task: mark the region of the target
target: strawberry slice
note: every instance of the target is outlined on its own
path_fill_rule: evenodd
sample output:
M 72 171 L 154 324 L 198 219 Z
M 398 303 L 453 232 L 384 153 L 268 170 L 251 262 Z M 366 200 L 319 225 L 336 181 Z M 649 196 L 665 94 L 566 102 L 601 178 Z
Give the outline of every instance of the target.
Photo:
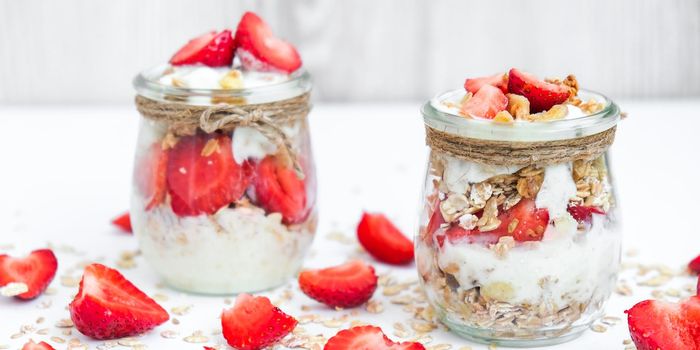
M 338 266 L 317 270 L 306 270 L 301 272 L 299 276 L 299 284 L 301 289 L 307 296 L 331 307 L 335 307 L 348 308 L 358 306 L 370 299 L 376 289 L 378 280 L 373 267 L 359 260 L 354 260 Z
M 52 346 L 45 342 L 36 343 L 32 340 L 29 340 L 22 348 L 22 350 L 55 350 Z
M 468 115 L 475 117 L 480 117 L 490 119 L 494 118 L 497 113 L 506 109 L 508 103 L 508 99 L 505 95 L 499 88 L 489 85 L 484 85 L 468 100 L 461 106 L 461 114 Z
M 129 212 L 125 212 L 112 220 L 112 224 L 117 227 L 123 231 L 128 233 L 132 233 L 133 232 Z
M 273 305 L 267 297 L 256 297 L 246 294 L 240 294 L 237 298 L 234 306 L 222 312 L 221 319 L 223 334 L 229 345 L 236 349 L 243 350 L 257 350 L 273 345 L 292 331 L 297 326 L 297 320 L 282 311 Z
M 302 64 L 300 56 L 294 46 L 274 36 L 270 27 L 258 16 L 251 12 L 246 12 L 241 19 L 238 25 L 235 36 L 236 43 L 238 47 L 236 53 L 245 69 L 261 71 L 270 71 L 278 70 L 286 73 L 290 73 L 298 69 Z
M 171 58 L 170 63 L 175 66 L 201 64 L 212 67 L 230 66 L 233 60 L 235 49 L 235 43 L 230 30 L 224 30 L 218 34 L 214 31 L 209 32 L 191 40 L 175 53 L 175 55 Z
M 357 227 L 357 237 L 362 246 L 373 256 L 377 259 L 386 263 L 398 265 L 410 263 L 414 257 L 414 249 L 412 241 L 402 234 L 400 230 L 393 225 L 391 221 L 382 214 L 374 214 L 364 213 L 360 222 Z
M 240 198 L 248 185 L 248 181 L 245 177 L 246 172 L 234 160 L 232 151 L 231 140 L 228 136 L 220 134 L 198 134 L 181 138 L 170 152 L 167 170 L 167 183 L 173 211 L 177 216 L 194 216 L 202 214 L 212 214 Z
M 253 181 L 255 190 L 257 204 L 263 208 L 268 212 L 277 212 L 282 214 L 283 220 L 286 224 L 292 224 L 304 221 L 308 215 L 306 188 L 304 181 L 298 178 L 295 172 L 291 169 L 286 167 L 273 156 L 267 156 L 257 164 L 255 177 Z
M 489 232 L 502 236 L 509 235 L 513 236 L 515 240 L 520 242 L 529 241 L 538 241 L 542 240 L 546 228 L 549 222 L 549 213 L 547 209 L 540 209 L 536 208 L 534 200 L 522 198 L 518 204 L 498 216 L 501 221 L 501 225 L 496 229 Z
M 475 78 L 468 78 L 465 80 L 464 87 L 466 91 L 476 94 L 484 85 L 490 85 L 498 88 L 504 93 L 508 93 L 508 75 L 503 73 L 499 73 L 494 75 L 485 77 Z
M 86 267 L 81 281 L 78 293 L 69 305 L 70 316 L 78 330 L 85 335 L 97 339 L 113 339 L 142 334 L 165 322 L 169 319 L 168 313 L 158 304 L 121 275 L 118 271 L 94 262 Z
M 432 246 L 433 242 L 433 238 L 442 225 L 445 221 L 439 208 L 439 201 L 436 201 L 436 204 L 434 205 L 432 214 L 425 229 L 422 233 L 421 239 L 428 247 Z
M 136 185 L 141 193 L 147 200 L 146 210 L 150 210 L 159 205 L 164 201 L 167 191 L 167 174 L 168 152 L 163 149 L 161 143 L 154 143 L 148 150 L 146 154 L 140 159 L 135 170 Z
M 56 257 L 52 251 L 48 249 L 42 249 L 31 252 L 28 256 L 19 258 L 9 256 L 4 254 L 0 256 L 0 286 L 4 286 L 10 283 L 23 283 L 27 285 L 28 291 L 22 294 L 17 295 L 16 298 L 27 300 L 35 298 L 41 294 L 48 286 L 54 277 L 58 266 Z
M 700 274 L 700 255 L 699 255 L 689 262 L 688 267 L 691 271 L 697 274 Z
M 379 327 L 373 326 L 359 326 L 348 329 L 342 330 L 327 341 L 324 350 L 425 350 L 425 348 L 421 343 L 415 342 L 402 342 L 400 343 L 394 342 L 387 337 Z
M 700 349 L 700 297 L 694 296 L 676 303 L 657 300 L 646 300 L 636 304 L 631 309 L 627 310 L 629 328 L 630 334 L 638 350 L 681 350 Z
M 508 92 L 524 96 L 529 100 L 531 113 L 535 113 L 548 110 L 553 106 L 564 102 L 570 97 L 570 91 L 568 87 L 564 85 L 559 85 L 546 82 L 538 79 L 533 75 L 518 70 L 514 68 L 509 71 L 508 86 Z
M 572 216 L 576 221 L 581 223 L 586 222 L 586 223 L 591 222 L 593 213 L 605 215 L 605 211 L 599 208 L 591 206 L 574 205 L 572 206 L 568 206 L 567 210 Z

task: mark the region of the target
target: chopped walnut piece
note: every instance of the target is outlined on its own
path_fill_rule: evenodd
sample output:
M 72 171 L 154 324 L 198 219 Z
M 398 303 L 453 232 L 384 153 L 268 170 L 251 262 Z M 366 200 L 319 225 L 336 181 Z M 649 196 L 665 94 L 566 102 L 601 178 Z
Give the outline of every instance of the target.
M 219 82 L 220 87 L 224 89 L 239 89 L 243 88 L 243 84 L 242 75 L 241 71 L 234 69 L 228 72 L 223 76 Z
M 508 98 L 508 102 L 507 111 L 513 116 L 517 119 L 523 119 L 530 115 L 530 104 L 529 100 L 525 97 L 521 95 L 513 94 L 505 94 Z
M 534 114 L 531 114 L 523 119 L 536 122 L 546 121 L 550 121 L 562 119 L 568 114 L 568 110 L 567 106 L 562 104 L 558 104 L 551 107 L 549 110 Z
M 524 177 L 518 180 L 516 187 L 519 195 L 525 198 L 530 199 L 535 198 L 540 189 L 543 182 L 544 178 L 543 174 L 540 174 L 532 176 Z

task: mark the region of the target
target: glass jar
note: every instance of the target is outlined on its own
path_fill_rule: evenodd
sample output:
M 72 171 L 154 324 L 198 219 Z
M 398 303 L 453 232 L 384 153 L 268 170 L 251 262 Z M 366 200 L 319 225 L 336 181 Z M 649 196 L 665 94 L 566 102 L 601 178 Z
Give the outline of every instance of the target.
M 130 214 L 134 232 L 139 241 L 141 251 L 150 264 L 170 286 L 183 291 L 208 294 L 223 294 L 260 291 L 281 285 L 298 272 L 316 229 L 316 182 L 307 115 L 310 108 L 309 96 L 311 87 L 310 75 L 302 69 L 290 75 L 288 80 L 257 87 L 240 89 L 193 89 L 164 85 L 157 80 L 166 67 L 156 67 L 137 76 L 133 82 L 137 92 L 136 104 L 142 116 L 136 151 Z
M 618 220 L 618 209 L 607 154 L 619 117 L 619 108 L 604 96 L 588 91 L 579 91 L 580 100 L 594 99 L 602 109 L 594 114 L 547 122 L 496 123 L 490 120 L 465 118 L 450 110 L 451 101 L 458 100 L 463 89 L 437 95 L 422 108 L 430 152 L 423 194 L 419 231 L 415 239 L 417 268 L 429 301 L 443 322 L 455 333 L 475 341 L 510 346 L 539 346 L 560 343 L 576 337 L 603 314 L 604 305 L 615 286 L 620 259 L 621 237 Z

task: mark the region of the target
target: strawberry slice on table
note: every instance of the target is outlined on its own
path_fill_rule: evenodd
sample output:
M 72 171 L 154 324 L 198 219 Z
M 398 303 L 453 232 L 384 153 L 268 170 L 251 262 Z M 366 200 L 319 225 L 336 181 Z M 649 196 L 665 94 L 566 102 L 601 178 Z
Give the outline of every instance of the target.
M 123 231 L 128 233 L 132 233 L 133 232 L 129 212 L 125 212 L 112 220 L 112 224 L 114 225 Z
M 414 257 L 414 249 L 413 244 L 387 217 L 382 214 L 376 214 L 364 213 L 357 227 L 357 237 L 362 246 L 373 256 L 377 259 L 386 263 L 399 265 L 410 263 Z
M 294 46 L 274 36 L 270 27 L 258 16 L 251 12 L 246 12 L 241 19 L 238 25 L 235 36 L 237 47 L 236 53 L 245 69 L 263 71 L 278 70 L 286 73 L 290 73 L 298 69 L 302 64 L 300 56 Z
M 52 346 L 45 342 L 36 343 L 32 340 L 29 340 L 22 348 L 21 350 L 55 350 Z
M 691 271 L 697 274 L 700 274 L 700 255 L 699 255 L 689 262 L 688 267 L 690 270 Z
M 179 216 L 194 216 L 202 214 L 212 214 L 240 198 L 248 185 L 248 181 L 245 177 L 246 172 L 234 161 L 231 140 L 227 135 L 215 134 L 199 134 L 182 137 L 170 152 L 167 170 L 167 185 L 171 198 L 172 211 Z
M 359 326 L 348 329 L 342 330 L 328 340 L 323 350 L 424 350 L 425 348 L 421 343 L 415 342 L 394 342 L 387 337 L 379 327 L 373 326 Z
M 591 206 L 573 205 L 572 207 L 571 205 L 567 207 L 567 210 L 577 222 L 591 222 L 593 213 L 605 215 L 605 211 L 597 207 Z
M 638 350 L 683 350 L 700 349 L 700 297 L 694 296 L 676 303 L 658 300 L 646 300 L 636 304 L 627 311 L 630 335 Z
M 268 212 L 277 212 L 282 214 L 284 223 L 292 224 L 301 222 L 306 219 L 309 213 L 307 202 L 306 186 L 303 180 L 298 178 L 294 170 L 285 166 L 275 156 L 267 156 L 257 164 L 255 177 L 253 181 L 256 197 L 256 202 Z
M 570 97 L 570 91 L 568 87 L 564 85 L 559 85 L 546 82 L 537 78 L 533 75 L 521 71 L 514 68 L 509 71 L 508 86 L 508 91 L 511 93 L 524 96 L 529 100 L 531 113 L 535 113 L 548 110 L 553 106 L 564 102 Z
M 503 73 L 499 73 L 494 75 L 485 77 L 475 78 L 468 78 L 465 80 L 464 87 L 466 91 L 476 94 L 484 85 L 490 85 L 498 88 L 504 93 L 508 93 L 508 75 Z
M 493 119 L 498 112 L 505 110 L 508 104 L 508 99 L 505 95 L 499 88 L 489 85 L 484 85 L 469 99 L 461 106 L 461 113 L 465 115 L 476 117 L 480 117 L 489 119 Z
M 529 241 L 538 241 L 542 240 L 546 228 L 549 222 L 549 213 L 547 209 L 541 208 L 536 208 L 535 201 L 530 199 L 522 198 L 518 204 L 498 216 L 501 221 L 501 225 L 496 229 L 490 232 L 503 236 L 509 235 L 513 236 L 515 240 L 520 242 Z
M 10 283 L 22 283 L 26 284 L 28 288 L 27 292 L 17 295 L 16 298 L 27 300 L 38 297 L 48 286 L 55 276 L 58 264 L 54 253 L 49 249 L 39 249 L 31 252 L 28 256 L 19 258 L 10 256 L 5 254 L 0 255 L 0 286 L 4 286 Z
M 376 289 L 378 280 L 373 267 L 359 260 L 354 260 L 341 265 L 317 270 L 306 270 L 301 272 L 298 279 L 301 290 L 309 297 L 327 305 L 333 307 L 349 308 L 361 305 L 370 299 Z
M 163 202 L 166 196 L 167 190 L 167 174 L 168 152 L 164 150 L 160 143 L 154 143 L 147 151 L 147 152 L 139 161 L 135 171 L 136 182 L 141 194 L 145 197 L 147 202 L 146 206 L 146 210 L 150 210 Z
M 230 30 L 224 30 L 218 34 L 214 31 L 209 32 L 191 40 L 175 53 L 175 54 L 170 60 L 171 65 L 188 65 L 201 64 L 212 67 L 230 66 L 233 60 L 235 49 L 235 43 Z
M 272 304 L 268 298 L 262 296 L 256 297 L 246 294 L 240 294 L 237 298 L 234 306 L 222 312 L 221 319 L 223 334 L 229 345 L 236 349 L 243 350 L 256 350 L 268 347 L 276 343 L 292 331 L 297 326 L 297 320 L 287 314 Z
M 78 293 L 69 306 L 71 318 L 77 328 L 82 334 L 97 339 L 113 339 L 142 334 L 165 322 L 169 319 L 169 315 L 162 307 L 131 283 L 118 271 L 94 262 L 86 267 L 81 281 Z

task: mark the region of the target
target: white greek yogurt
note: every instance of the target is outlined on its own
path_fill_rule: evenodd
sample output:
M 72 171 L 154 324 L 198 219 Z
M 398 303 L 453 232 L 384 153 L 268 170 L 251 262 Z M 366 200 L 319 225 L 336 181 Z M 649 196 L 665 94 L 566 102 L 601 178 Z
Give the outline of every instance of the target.
M 264 210 L 253 207 L 225 208 L 210 216 L 177 217 L 167 204 L 145 212 L 143 198 L 136 194 L 132 198 L 132 224 L 139 241 L 143 255 L 168 284 L 177 289 L 209 294 L 248 292 L 268 289 L 284 283 L 300 269 L 304 255 L 313 238 L 313 234 L 304 229 L 292 230 L 281 223 L 281 215 L 277 213 L 265 215 Z
M 515 173 L 523 167 L 517 166 L 506 166 L 486 165 L 459 159 L 449 156 L 445 156 L 446 162 L 443 178 L 450 192 L 457 193 L 464 193 L 467 186 L 471 183 L 478 183 L 495 176 Z
M 591 230 L 583 235 L 572 232 L 555 240 L 546 240 L 519 245 L 508 251 L 504 257 L 500 257 L 486 246 L 477 244 L 452 244 L 447 240 L 437 258 L 439 267 L 444 268 L 452 264 L 459 266 L 459 270 L 454 276 L 464 290 L 474 287 L 486 287 L 506 283 L 510 286 L 513 292 L 512 297 L 501 301 L 517 304 L 537 305 L 543 302 L 561 308 L 574 303 L 586 303 L 598 296 L 604 298 L 609 294 L 610 290 L 597 290 L 603 286 L 610 286 L 610 279 L 615 277 L 619 257 L 620 246 L 619 239 L 605 228 L 605 219 L 603 215 L 594 214 Z M 544 235 L 551 235 L 555 227 L 550 224 Z
M 158 80 L 159 83 L 168 86 L 176 86 L 197 89 L 223 89 L 220 81 L 233 69 L 230 67 L 211 67 L 199 65 L 186 65 L 184 66 L 167 66 L 162 68 L 164 73 Z M 240 70 L 241 75 L 240 80 L 242 84 L 241 88 L 252 88 L 259 87 L 281 83 L 289 80 L 289 75 L 284 73 L 276 72 L 265 72 L 244 70 Z

